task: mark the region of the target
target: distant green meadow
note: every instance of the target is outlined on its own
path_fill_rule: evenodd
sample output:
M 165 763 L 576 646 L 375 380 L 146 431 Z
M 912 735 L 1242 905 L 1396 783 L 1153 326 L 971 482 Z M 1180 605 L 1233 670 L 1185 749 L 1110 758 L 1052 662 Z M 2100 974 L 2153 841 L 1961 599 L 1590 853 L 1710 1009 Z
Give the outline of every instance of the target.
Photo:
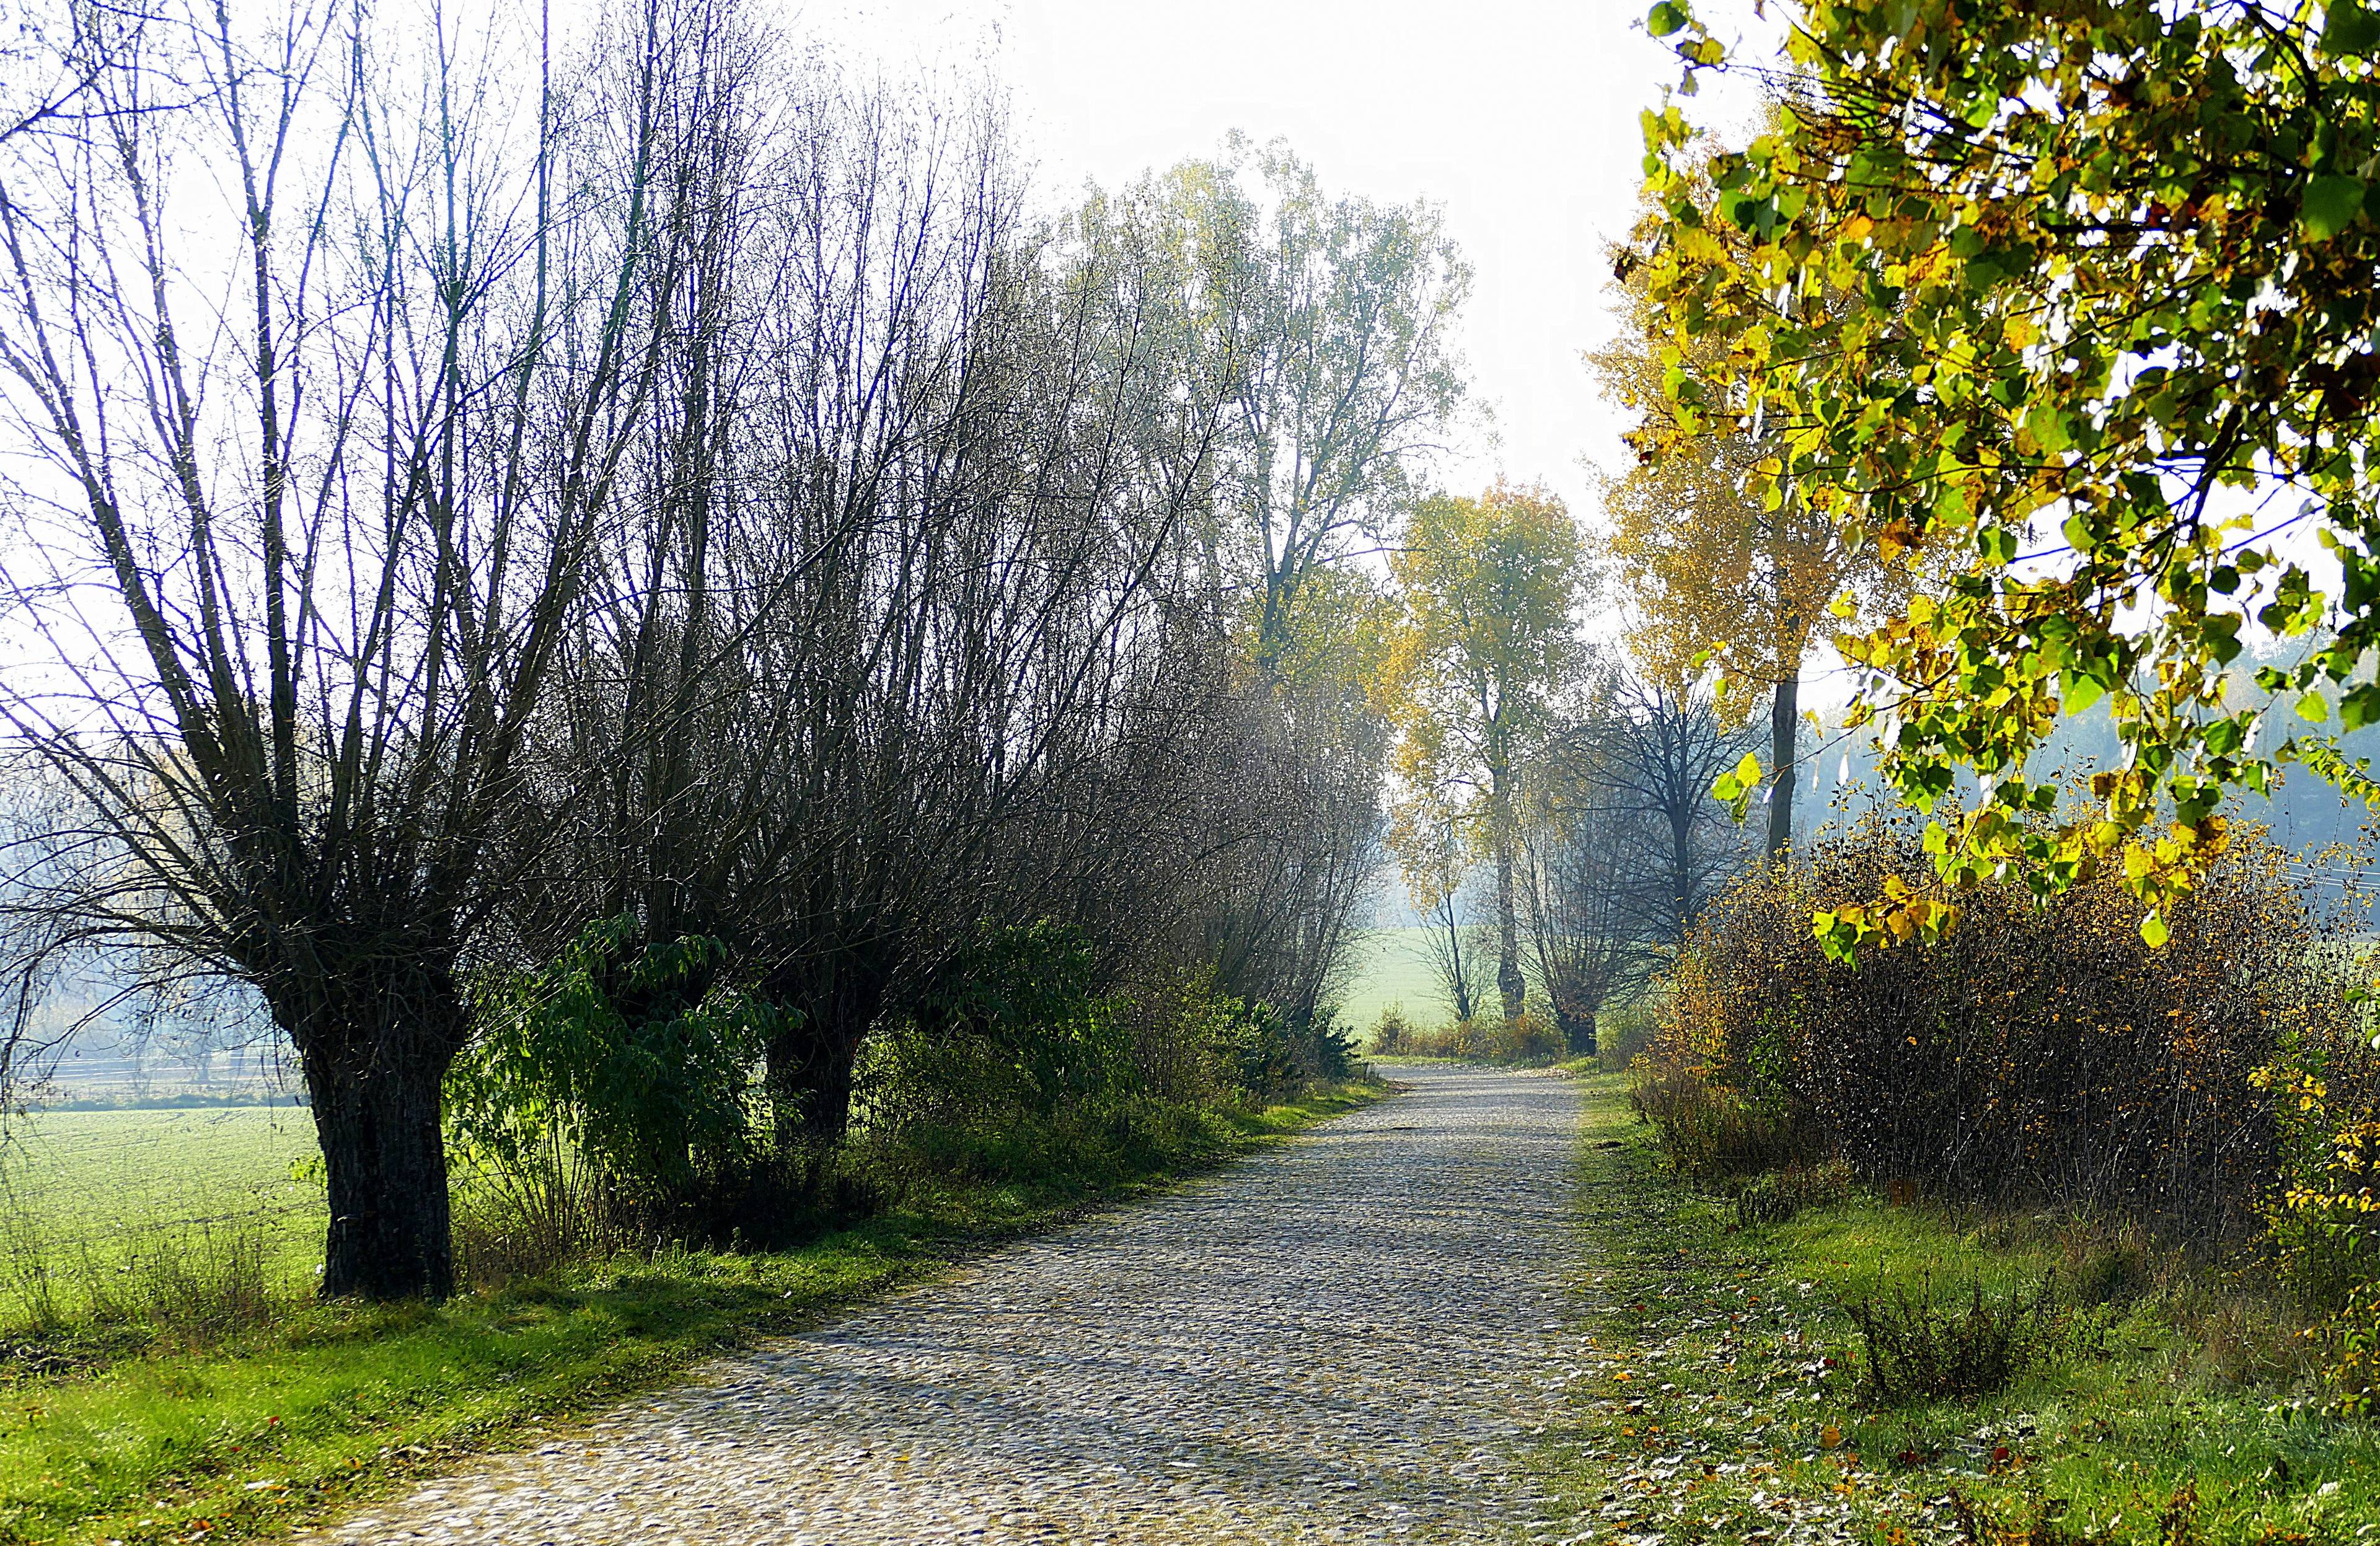
M 1366 930 L 1356 938 L 1347 988 L 1339 1000 L 1342 1022 L 1358 1032 L 1360 1044 L 1368 1047 L 1369 1033 L 1384 1009 L 1398 1004 L 1408 1018 L 1426 1028 L 1441 1024 L 1452 1016 L 1427 960 L 1427 930 L 1418 926 Z
M 20 1264 L 31 1254 L 111 1262 L 163 1235 L 207 1231 L 261 1236 L 269 1250 L 268 1268 L 279 1279 L 310 1278 L 319 1260 L 326 1220 L 313 1121 L 306 1108 L 279 1105 L 158 1110 L 33 1111 L 11 1119 L 0 1153 L 0 1256 Z
M 303 1286 L 319 1264 L 325 1217 L 313 1120 L 302 1106 L 221 1106 L 182 1109 L 34 1110 L 10 1119 L 0 1145 L 0 1301 L 10 1298 L 6 1262 L 40 1258 L 113 1262 L 161 1238 L 197 1231 L 261 1232 L 268 1246 L 270 1273 L 285 1286 Z M 1426 930 L 1407 927 L 1367 930 L 1358 936 L 1340 1015 L 1365 1046 L 1382 1011 L 1394 1004 L 1424 1026 L 1444 1021 L 1449 1012 L 1426 960 Z M 0 1319 L 18 1307 L 0 1302 Z

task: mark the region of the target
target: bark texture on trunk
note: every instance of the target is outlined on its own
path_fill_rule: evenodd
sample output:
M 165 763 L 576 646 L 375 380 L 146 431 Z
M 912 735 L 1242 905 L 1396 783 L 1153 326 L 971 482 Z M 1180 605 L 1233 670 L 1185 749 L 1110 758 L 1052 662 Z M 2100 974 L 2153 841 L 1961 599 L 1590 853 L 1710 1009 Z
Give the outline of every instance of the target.
M 1524 1009 L 1525 981 L 1520 967 L 1514 875 L 1514 841 L 1511 791 L 1506 777 L 1500 771 L 1492 774 L 1491 800 L 1497 876 L 1497 899 L 1499 938 L 1498 984 L 1502 1017 L 1508 1021 L 1518 1019 Z
M 375 1300 L 448 1297 L 455 1289 L 442 1117 L 442 1086 L 467 1024 L 462 1000 L 449 973 L 425 969 L 374 985 L 368 971 L 337 982 L 307 1017 L 299 1048 L 324 1162 L 329 1214 L 322 1291 L 324 1297 L 358 1296 Z
M 1552 1010 L 1557 1028 L 1563 1036 L 1567 1051 L 1573 1057 L 1593 1057 L 1597 1051 L 1597 1006 L 1573 995 L 1557 994 L 1552 996 Z
M 1797 778 L 1796 756 L 1798 733 L 1798 677 L 1791 677 L 1777 683 L 1772 707 L 1771 724 L 1773 766 L 1767 813 L 1766 853 L 1772 862 L 1789 855 L 1792 839 L 1792 809 Z

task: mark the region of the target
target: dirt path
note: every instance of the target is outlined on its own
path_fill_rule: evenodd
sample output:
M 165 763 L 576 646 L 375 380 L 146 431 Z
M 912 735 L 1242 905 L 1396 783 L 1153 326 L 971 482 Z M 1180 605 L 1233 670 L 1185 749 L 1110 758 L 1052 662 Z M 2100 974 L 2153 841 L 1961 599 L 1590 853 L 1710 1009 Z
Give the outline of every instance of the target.
M 1528 1540 L 1544 1507 L 1516 1455 L 1560 1408 L 1547 1372 L 1561 1319 L 1578 1099 L 1568 1082 L 1539 1074 L 1431 1068 L 1399 1070 L 1415 1089 L 1171 1195 L 1065 1233 L 1003 1250 L 960 1275 L 711 1370 L 683 1388 L 619 1411 L 577 1442 L 484 1462 L 320 1539 L 342 1541 L 918 1543 L 965 1540 L 1170 1543 Z

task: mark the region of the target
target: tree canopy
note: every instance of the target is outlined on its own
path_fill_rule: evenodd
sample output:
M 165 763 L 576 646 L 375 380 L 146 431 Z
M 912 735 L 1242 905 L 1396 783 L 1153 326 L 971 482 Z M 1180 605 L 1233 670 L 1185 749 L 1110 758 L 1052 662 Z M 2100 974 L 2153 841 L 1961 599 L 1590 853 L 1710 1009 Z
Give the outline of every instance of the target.
M 1668 385 L 1673 345 L 1667 316 L 1649 296 L 1645 269 L 1632 265 L 1622 287 L 1627 325 L 1613 343 L 1587 356 L 1609 397 L 1639 417 L 1628 438 L 1639 455 L 1623 475 L 1605 479 L 1601 490 L 1611 546 L 1632 605 L 1631 646 L 1673 698 L 1716 664 L 1718 705 L 1730 726 L 1751 717 L 1761 694 L 1770 697 L 1767 852 L 1779 856 L 1791 847 L 1801 677 L 1807 658 L 1836 622 L 1829 606 L 1844 594 L 1881 601 L 1905 595 L 1907 573 L 1845 544 L 1837 525 L 1798 501 L 1767 497 L 1751 489 L 1754 470 L 1775 453 L 1769 438 L 1741 429 L 1682 434 Z M 1684 347 L 1700 356 L 1722 346 L 1696 339 Z
M 1773 125 L 1742 150 L 1711 155 L 1674 103 L 1645 114 L 1649 191 L 1661 216 L 1629 259 L 1667 322 L 1670 443 L 1750 429 L 1776 445 L 1744 477 L 1751 498 L 1800 503 L 1879 562 L 1934 566 L 1941 584 L 1840 646 L 1858 671 L 1853 719 L 1879 726 L 1888 779 L 1922 808 L 1951 793 L 1959 767 L 1979 774 L 1988 796 L 1928 839 L 1945 883 L 2010 871 L 2046 893 L 2118 865 L 2159 940 L 2167 906 L 2226 845 L 2225 792 L 2266 790 L 2280 764 L 2298 761 L 2367 800 L 2380 789 L 2321 724 L 2325 683 L 2345 730 L 2380 721 L 2380 685 L 2366 669 L 2380 634 L 2380 523 L 2372 486 L 2380 224 L 2364 201 L 2380 144 L 2380 15 L 2356 5 L 2146 6 L 2093 1 L 1815 0 L 1797 12 Z M 2106 698 L 2123 753 L 2076 810 L 2025 766 L 2058 719 Z M 1818 918 L 1832 948 L 1941 928 L 1956 909 L 1914 892 L 1855 902 Z M 1647 21 L 1697 73 L 1730 66 L 1726 49 L 1684 5 L 1663 0 Z M 2258 628 L 2297 646 L 2245 694 L 2231 665 Z M 2284 534 L 2309 527 L 2328 558 Z

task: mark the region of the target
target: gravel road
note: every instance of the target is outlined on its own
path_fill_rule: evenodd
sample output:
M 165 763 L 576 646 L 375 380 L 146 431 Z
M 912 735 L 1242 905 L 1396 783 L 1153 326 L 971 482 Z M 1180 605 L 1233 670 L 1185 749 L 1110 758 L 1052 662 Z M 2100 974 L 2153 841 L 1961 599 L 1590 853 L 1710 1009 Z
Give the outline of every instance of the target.
M 1562 1322 L 1578 1098 L 1567 1081 L 1535 1073 L 1418 1067 L 1396 1071 L 1413 1090 L 1159 1199 L 986 1257 L 961 1274 L 794 1339 L 702 1370 L 689 1383 L 619 1410 L 572 1442 L 481 1462 L 315 1540 L 479 1543 L 768 1542 L 786 1545 L 1033 1541 L 1172 1543 L 1509 1540 L 1544 1534 L 1541 1500 L 1515 1456 L 1559 1410 L 1555 1344 Z

